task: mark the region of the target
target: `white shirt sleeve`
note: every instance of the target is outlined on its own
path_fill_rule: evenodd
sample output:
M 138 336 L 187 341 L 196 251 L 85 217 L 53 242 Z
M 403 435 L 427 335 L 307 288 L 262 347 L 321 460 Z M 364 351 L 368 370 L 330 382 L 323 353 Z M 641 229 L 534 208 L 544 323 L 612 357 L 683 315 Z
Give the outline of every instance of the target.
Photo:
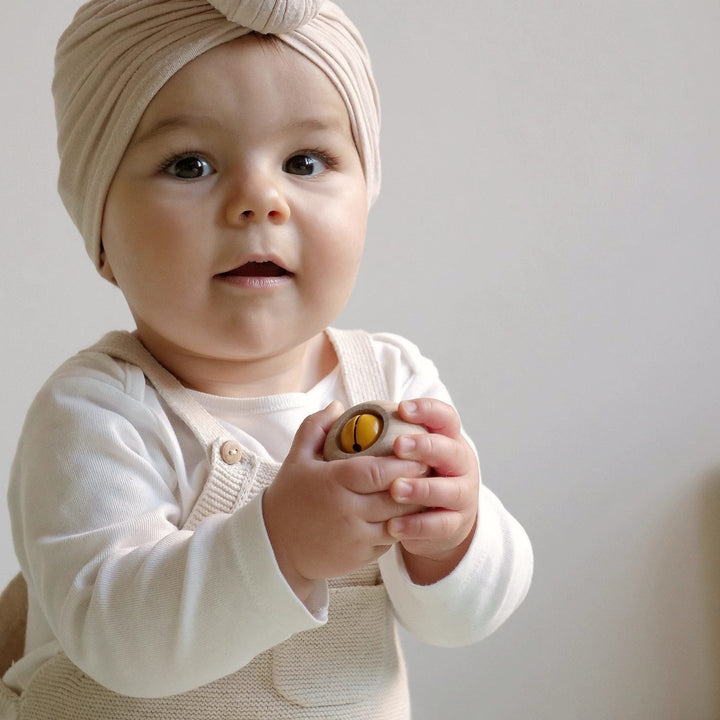
M 16 550 L 33 599 L 41 611 L 47 636 L 35 629 L 37 646 L 54 637 L 73 663 L 109 689 L 131 696 L 162 696 L 183 692 L 234 672 L 262 652 L 298 632 L 319 626 L 326 620 L 327 596 L 309 609 L 299 601 L 279 571 L 263 523 L 260 496 L 233 514 L 210 516 L 192 532 L 180 530 L 183 507 L 175 467 L 183 458 L 168 418 L 144 401 L 145 382 L 132 380 L 138 369 L 100 356 L 95 367 L 79 369 L 73 361 L 51 379 L 38 396 L 29 413 L 12 472 L 9 496 Z
M 479 491 L 478 522 L 472 542 L 464 558 L 448 576 L 430 586 L 420 586 L 413 583 L 405 568 L 398 544 L 379 560 L 381 572 L 397 618 L 408 631 L 424 642 L 441 646 L 456 646 L 470 644 L 487 636 L 503 623 L 520 604 L 528 592 L 533 570 L 533 555 L 529 539 L 520 524 L 511 516 L 492 492 L 481 484 Z M 452 404 L 448 391 L 443 384 L 433 363 L 422 355 L 415 345 L 397 335 L 381 334 L 373 336 L 378 357 L 385 368 L 392 399 L 397 402 L 403 399 L 433 397 Z M 477 454 L 474 443 L 466 437 Z

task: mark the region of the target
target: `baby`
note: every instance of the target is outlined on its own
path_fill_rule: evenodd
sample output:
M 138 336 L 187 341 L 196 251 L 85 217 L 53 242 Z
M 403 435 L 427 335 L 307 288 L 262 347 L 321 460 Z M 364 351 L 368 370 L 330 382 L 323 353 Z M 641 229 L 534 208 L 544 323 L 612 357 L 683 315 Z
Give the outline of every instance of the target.
M 48 381 L 29 410 L 8 490 L 14 540 L 29 599 L 24 655 L 6 672 L 0 692 L 0 719 L 208 718 L 409 718 L 409 700 L 394 619 L 425 642 L 450 646 L 476 642 L 498 627 L 522 601 L 530 583 L 533 556 L 525 532 L 480 481 L 477 458 L 433 364 L 403 337 L 330 328 L 351 293 L 362 255 L 367 213 L 379 190 L 379 110 L 367 52 L 355 27 L 332 2 L 213 0 L 92 0 L 81 8 L 58 45 L 54 90 L 59 130 L 60 192 L 100 273 L 122 290 L 137 326 L 135 333 L 113 332 L 63 365 Z M 398 402 L 401 418 L 419 429 L 394 441 L 394 456 L 323 460 L 322 449 L 328 429 L 345 407 L 368 399 Z

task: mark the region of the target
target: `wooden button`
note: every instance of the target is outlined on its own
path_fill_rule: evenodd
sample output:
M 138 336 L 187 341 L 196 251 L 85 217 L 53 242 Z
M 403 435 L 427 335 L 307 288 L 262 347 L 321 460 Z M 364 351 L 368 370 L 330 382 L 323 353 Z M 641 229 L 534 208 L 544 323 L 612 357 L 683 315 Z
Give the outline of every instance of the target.
M 241 459 L 242 453 L 242 449 L 239 443 L 235 441 L 227 441 L 220 447 L 220 454 L 224 462 L 229 465 L 235 464 Z

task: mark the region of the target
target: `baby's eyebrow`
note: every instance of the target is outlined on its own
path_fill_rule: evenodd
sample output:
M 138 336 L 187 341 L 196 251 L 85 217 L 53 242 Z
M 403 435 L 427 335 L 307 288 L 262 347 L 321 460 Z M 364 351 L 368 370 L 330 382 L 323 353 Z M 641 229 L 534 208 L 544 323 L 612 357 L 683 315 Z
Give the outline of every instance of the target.
M 214 117 L 210 115 L 184 114 L 180 114 L 164 118 L 144 129 L 141 124 L 131 142 L 132 146 L 144 143 L 156 137 L 173 131 L 190 127 L 197 127 L 219 126 L 219 121 Z
M 207 130 L 212 129 L 218 130 L 223 128 L 223 123 L 217 118 L 211 115 L 203 114 L 182 113 L 162 118 L 144 129 L 142 121 L 129 145 L 136 146 L 146 143 L 158 137 L 171 132 L 190 128 Z M 308 132 L 342 133 L 349 132 L 349 121 L 340 114 L 329 113 L 326 115 L 294 119 L 286 124 L 279 123 L 274 132 L 281 134 L 301 131 Z
M 311 117 L 303 119 L 299 119 L 291 122 L 287 125 L 287 130 L 316 130 L 320 131 L 337 130 L 341 130 L 344 124 L 341 118 L 334 115 L 330 115 L 326 117 Z

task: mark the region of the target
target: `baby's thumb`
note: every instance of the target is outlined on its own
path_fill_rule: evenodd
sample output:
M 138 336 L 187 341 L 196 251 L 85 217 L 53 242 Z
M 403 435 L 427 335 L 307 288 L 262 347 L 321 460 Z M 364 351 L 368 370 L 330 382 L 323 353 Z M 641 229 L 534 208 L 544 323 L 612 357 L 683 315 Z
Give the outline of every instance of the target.
M 326 436 L 335 420 L 341 415 L 344 410 L 342 404 L 337 401 L 333 401 L 324 409 L 309 416 L 303 421 L 295 435 L 290 453 L 301 456 L 317 458 L 322 456 Z

